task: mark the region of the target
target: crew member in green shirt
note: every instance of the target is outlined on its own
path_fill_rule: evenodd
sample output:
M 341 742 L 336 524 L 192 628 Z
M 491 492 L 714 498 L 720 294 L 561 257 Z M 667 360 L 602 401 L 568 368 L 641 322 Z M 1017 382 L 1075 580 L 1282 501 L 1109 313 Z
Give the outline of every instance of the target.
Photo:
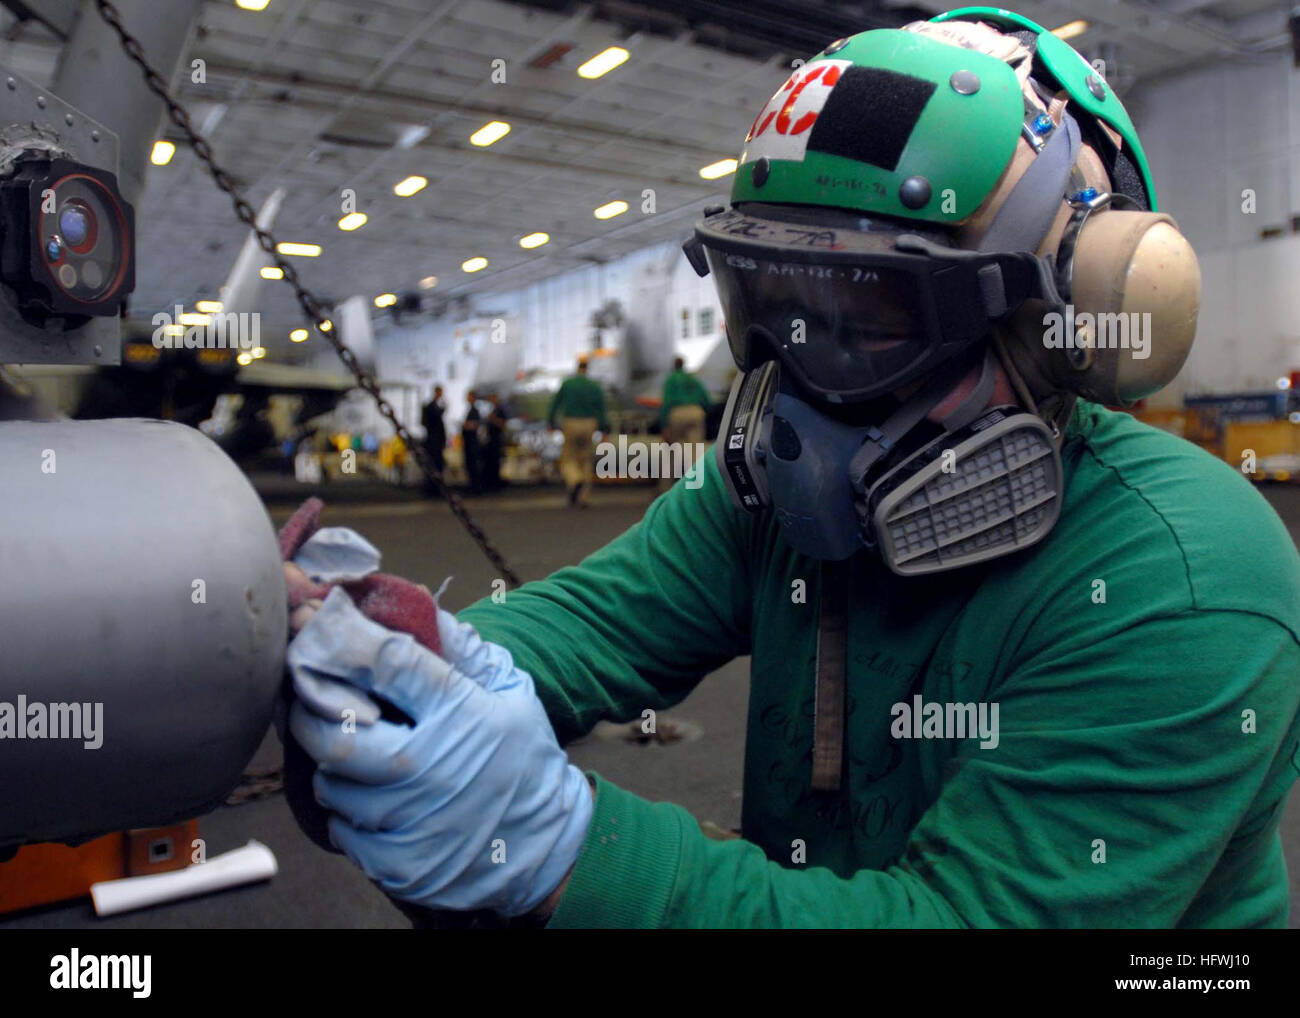
M 368 621 L 337 588 L 291 643 L 294 735 L 322 765 L 314 785 L 336 843 L 392 897 L 432 909 L 488 909 L 556 927 L 1285 927 L 1289 889 L 1277 824 L 1300 765 L 1300 558 L 1277 516 L 1240 473 L 1187 442 L 1100 405 L 1130 402 L 1165 385 L 1187 358 L 1200 283 L 1194 254 L 1156 202 L 1141 146 L 1122 105 L 1067 44 L 1020 16 L 992 8 L 837 40 L 797 70 L 752 123 L 727 208 L 708 208 L 685 252 L 717 285 L 739 374 L 700 486 L 675 485 L 627 532 L 577 565 L 439 620 L 439 654 Z M 682 807 L 648 801 L 571 765 L 561 747 L 603 719 L 625 722 L 678 703 L 709 673 L 737 656 L 752 655 L 741 840 L 711 841 Z M 340 726 L 329 680 L 382 694 L 415 722 Z M 1151 315 L 1123 344 L 1104 341 L 1119 309 Z
M 690 449 L 689 462 L 693 464 L 706 439 L 706 417 L 711 403 L 708 392 L 698 378 L 685 371 L 684 358 L 675 357 L 673 371 L 665 378 L 660 419 L 662 437 L 665 442 L 679 444 Z M 676 479 L 666 476 L 660 480 L 660 490 L 665 490 Z M 684 455 L 678 462 L 688 462 Z
M 588 361 L 580 358 L 577 365 L 577 373 L 564 381 L 554 396 L 548 411 L 548 422 L 552 428 L 560 427 L 565 438 L 560 460 L 561 473 L 568 492 L 569 506 L 585 508 L 594 477 L 594 432 L 609 432 L 603 391 L 598 383 L 588 377 Z

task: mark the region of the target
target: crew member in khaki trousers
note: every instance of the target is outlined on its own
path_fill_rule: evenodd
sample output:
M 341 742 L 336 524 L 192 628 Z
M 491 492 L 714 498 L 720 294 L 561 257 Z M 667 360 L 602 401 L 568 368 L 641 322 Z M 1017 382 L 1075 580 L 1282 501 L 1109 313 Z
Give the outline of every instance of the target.
M 691 444 L 704 443 L 706 432 L 706 410 L 698 405 L 684 405 L 672 408 L 669 412 L 663 434 L 666 441 Z
M 679 357 L 674 360 L 674 369 L 665 382 L 662 405 L 661 430 L 663 441 L 678 446 L 683 472 L 693 466 L 706 438 L 707 409 L 710 404 L 708 392 L 696 378 L 685 371 L 683 358 Z M 678 478 L 669 476 L 660 478 L 658 487 L 660 492 L 667 490 Z
M 570 504 L 585 507 L 595 475 L 595 463 L 594 434 L 598 429 L 598 420 L 593 417 L 576 418 L 567 416 L 562 421 L 564 444 L 560 459 L 560 469 L 569 497 Z
M 596 431 L 609 432 L 603 393 L 599 384 L 588 377 L 586 360 L 579 359 L 576 374 L 565 380 L 553 399 L 548 415 L 551 428 L 556 427 L 558 419 L 565 438 L 560 460 L 561 473 L 567 489 L 570 506 L 585 508 L 595 474 L 593 436 Z

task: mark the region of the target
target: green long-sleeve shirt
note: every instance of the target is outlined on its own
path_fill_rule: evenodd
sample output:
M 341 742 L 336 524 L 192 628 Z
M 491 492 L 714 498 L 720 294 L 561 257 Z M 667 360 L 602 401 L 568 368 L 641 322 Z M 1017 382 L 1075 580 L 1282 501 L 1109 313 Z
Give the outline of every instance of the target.
M 641 522 L 581 563 L 511 593 L 503 604 L 480 601 L 461 615 L 532 674 L 559 739 L 567 742 L 602 719 L 625 721 L 681 701 L 701 678 L 734 656 L 753 653 L 741 841 L 710 841 L 680 806 L 650 803 L 599 778 L 592 826 L 551 926 L 1056 927 L 1284 926 L 1288 909 L 1287 877 L 1276 826 L 1300 764 L 1300 560 L 1277 516 L 1236 471 L 1184 441 L 1092 404 L 1079 404 L 1063 445 L 1067 485 L 1060 522 L 1045 541 L 1021 555 L 938 576 L 902 579 L 864 556 L 856 565 L 849 614 L 846 782 L 838 794 L 810 790 L 818 567 L 783 543 L 771 515 L 747 516 L 731 508 L 711 457 L 702 487 L 675 486 L 652 505 Z M 998 703 L 998 746 L 982 749 L 978 740 L 893 738 L 894 703 Z
M 674 371 L 667 376 L 664 385 L 660 421 L 665 424 L 672 409 L 679 406 L 697 405 L 707 411 L 711 404 L 707 390 L 696 377 L 684 371 Z
M 603 431 L 609 430 L 603 391 L 598 383 L 583 375 L 574 375 L 564 381 L 553 398 L 548 413 L 548 421 L 552 427 L 556 426 L 557 419 L 565 417 L 580 418 L 595 418 L 598 422 L 598 427 Z

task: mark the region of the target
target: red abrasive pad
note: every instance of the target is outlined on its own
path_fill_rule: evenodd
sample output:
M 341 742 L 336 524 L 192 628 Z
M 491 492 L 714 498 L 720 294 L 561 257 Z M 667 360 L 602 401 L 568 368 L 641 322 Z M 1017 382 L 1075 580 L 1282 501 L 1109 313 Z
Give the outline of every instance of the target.
M 376 573 L 341 584 L 361 612 L 372 620 L 388 628 L 410 634 L 436 654 L 441 650 L 437 627 L 437 604 L 427 588 L 390 574 Z M 306 541 L 319 530 L 323 503 L 318 497 L 312 497 L 305 501 L 281 529 L 279 536 L 281 554 L 285 561 L 290 561 Z M 324 599 L 334 584 L 316 583 L 304 576 L 289 579 L 289 604 L 291 610 L 310 599 Z

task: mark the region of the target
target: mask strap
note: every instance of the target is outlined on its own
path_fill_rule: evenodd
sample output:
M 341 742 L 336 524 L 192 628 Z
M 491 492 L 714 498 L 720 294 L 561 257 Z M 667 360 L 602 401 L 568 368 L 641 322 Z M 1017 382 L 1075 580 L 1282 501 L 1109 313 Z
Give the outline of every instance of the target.
M 847 607 L 850 575 L 847 561 L 821 561 L 820 566 L 819 606 L 811 786 L 814 791 L 831 792 L 840 790 L 842 780 L 847 661 Z M 851 461 L 850 469 L 855 489 L 863 490 L 862 478 L 878 458 L 921 421 L 943 399 L 970 369 L 964 361 L 959 369 L 945 372 L 906 402 L 880 429 L 872 429 L 866 442 Z M 972 421 L 987 405 L 993 394 L 996 376 L 992 351 L 986 348 L 978 382 L 956 408 L 941 421 L 946 431 L 953 431 Z
M 1030 412 L 1041 416 L 1038 405 L 1030 390 L 1028 385 L 1015 362 L 1000 331 L 995 329 L 993 336 L 993 345 L 1010 383 L 1025 408 Z
M 843 767 L 847 660 L 847 615 L 849 584 L 848 561 L 824 561 L 820 565 L 818 635 L 817 641 L 811 788 L 815 791 L 839 791 Z
M 869 427 L 863 443 L 851 459 L 849 466 L 850 482 L 858 496 L 865 496 L 865 477 L 879 460 L 883 458 L 945 398 L 969 371 L 972 362 L 964 359 L 957 364 L 940 373 L 909 399 L 881 425 Z M 959 413 L 971 401 L 969 396 L 953 414 Z
M 1065 431 L 1078 398 L 1075 394 L 1057 390 L 1046 395 L 1041 402 L 1035 400 L 1023 375 L 1019 369 L 1001 332 L 996 330 L 993 337 L 993 345 L 1003 369 L 1023 407 L 1043 420 L 1052 432 L 1053 440 L 1059 448 L 1063 442 Z
M 996 378 L 993 354 L 991 348 L 986 348 L 978 381 L 963 401 L 939 422 L 946 432 L 954 432 L 964 427 L 978 417 L 988 405 L 993 395 Z

